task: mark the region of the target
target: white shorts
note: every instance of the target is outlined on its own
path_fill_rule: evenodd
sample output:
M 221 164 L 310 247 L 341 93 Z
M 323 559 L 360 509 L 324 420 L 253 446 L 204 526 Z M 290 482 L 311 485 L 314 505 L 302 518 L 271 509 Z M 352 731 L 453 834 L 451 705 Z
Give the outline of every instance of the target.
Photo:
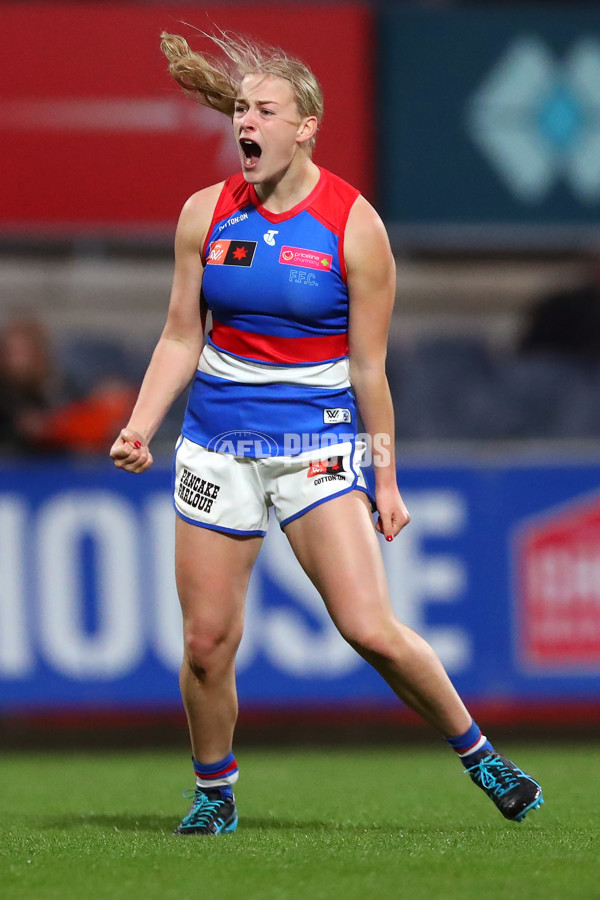
M 263 458 L 243 457 L 211 451 L 180 436 L 175 452 L 174 473 L 174 502 L 176 513 L 188 523 L 228 533 L 248 535 L 266 535 L 269 511 L 272 506 L 282 528 L 317 505 L 355 489 L 369 493 L 359 462 L 366 450 L 363 442 L 339 444 L 329 448 L 325 457 L 270 457 Z

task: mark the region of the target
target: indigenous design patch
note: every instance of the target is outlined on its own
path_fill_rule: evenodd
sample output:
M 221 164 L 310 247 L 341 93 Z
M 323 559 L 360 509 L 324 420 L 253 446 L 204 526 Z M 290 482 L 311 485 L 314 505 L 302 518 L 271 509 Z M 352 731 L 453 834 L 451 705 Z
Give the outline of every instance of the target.
M 227 240 L 218 240 L 211 243 L 207 259 L 207 265 L 243 266 L 248 267 L 252 265 L 253 260 L 257 245 L 257 241 Z
M 341 475 L 344 471 L 343 460 L 343 456 L 336 456 L 336 457 L 329 459 L 311 463 L 307 473 L 308 478 L 326 474 L 329 475 L 334 475 L 338 477 L 342 477 Z

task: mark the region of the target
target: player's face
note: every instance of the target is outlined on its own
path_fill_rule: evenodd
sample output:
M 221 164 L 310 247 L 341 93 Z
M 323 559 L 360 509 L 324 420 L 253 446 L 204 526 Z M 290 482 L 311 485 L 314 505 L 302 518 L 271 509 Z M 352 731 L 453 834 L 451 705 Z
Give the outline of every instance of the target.
M 243 174 L 247 182 L 255 184 L 275 179 L 286 171 L 304 140 L 304 122 L 300 117 L 290 83 L 279 77 L 259 73 L 246 76 L 241 83 L 235 106 L 233 123 Z

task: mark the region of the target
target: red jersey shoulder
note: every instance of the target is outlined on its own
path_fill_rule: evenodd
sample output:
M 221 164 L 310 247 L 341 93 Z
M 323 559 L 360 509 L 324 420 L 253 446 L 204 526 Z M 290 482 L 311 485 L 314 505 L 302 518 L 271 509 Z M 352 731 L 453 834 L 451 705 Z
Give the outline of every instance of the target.
M 308 208 L 309 212 L 336 234 L 342 235 L 351 209 L 360 193 L 359 191 L 341 178 L 325 169 L 320 169 L 324 184 Z
M 202 251 L 202 260 L 206 261 L 207 248 L 213 231 L 216 224 L 229 217 L 252 202 L 249 187 L 241 173 L 237 173 L 226 180 L 220 194 L 215 207 Z
M 248 184 L 241 173 L 237 173 L 226 180 L 224 184 L 213 214 L 213 223 L 218 221 L 231 215 L 238 210 L 251 203 L 250 189 Z

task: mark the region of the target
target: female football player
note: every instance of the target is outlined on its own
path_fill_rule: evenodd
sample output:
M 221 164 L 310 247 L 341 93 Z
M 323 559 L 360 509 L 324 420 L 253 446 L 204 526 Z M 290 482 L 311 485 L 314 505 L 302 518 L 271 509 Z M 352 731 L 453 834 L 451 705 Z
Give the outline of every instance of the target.
M 227 34 L 212 38 L 224 54 L 224 63 L 192 51 L 183 38 L 163 33 L 162 46 L 172 75 L 190 95 L 231 118 L 241 172 L 192 194 L 183 207 L 175 237 L 175 273 L 167 320 L 130 419 L 110 451 L 116 467 L 141 474 L 153 463 L 149 445 L 172 402 L 194 378 L 175 458 L 176 576 L 184 623 L 184 656 L 179 682 L 189 725 L 196 781 L 193 805 L 177 829 L 178 834 L 217 834 L 235 831 L 238 817 L 232 789 L 239 772 L 232 748 L 237 709 L 234 661 L 242 633 L 246 587 L 273 509 L 299 563 L 315 585 L 340 633 L 385 679 L 400 698 L 446 738 L 472 776 L 508 819 L 519 820 L 543 801 L 539 784 L 494 750 L 467 711 L 435 653 L 423 639 L 395 618 L 388 594 L 377 533 L 392 541 L 410 520 L 396 482 L 393 409 L 385 372 L 388 329 L 395 293 L 395 265 L 382 219 L 356 189 L 314 163 L 312 155 L 323 112 L 322 92 L 311 70 L 276 48 L 263 48 Z M 360 463 L 367 442 L 374 459 L 376 526 Z M 356 438 L 357 411 L 364 422 L 368 441 Z M 205 308 L 212 313 L 212 329 L 204 342 Z

